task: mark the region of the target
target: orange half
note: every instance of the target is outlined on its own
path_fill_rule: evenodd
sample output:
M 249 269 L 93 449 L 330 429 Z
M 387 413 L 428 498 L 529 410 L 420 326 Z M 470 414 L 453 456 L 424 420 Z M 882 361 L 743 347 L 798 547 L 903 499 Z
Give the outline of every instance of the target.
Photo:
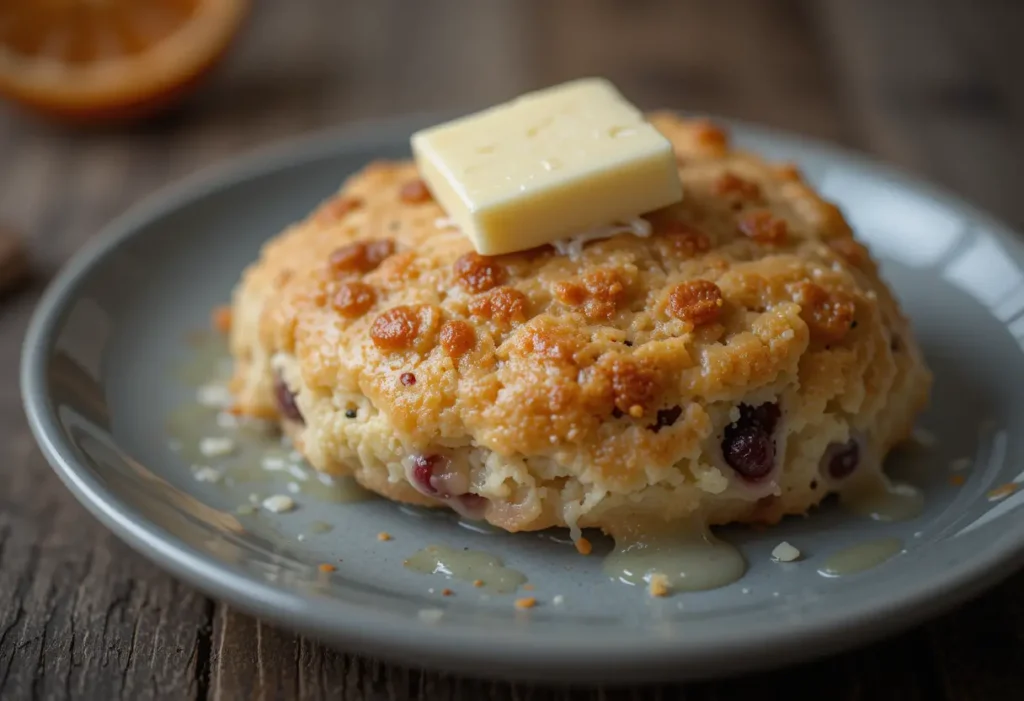
M 249 0 L 1 0 L 0 5 L 0 93 L 39 112 L 75 121 L 102 121 L 148 115 L 172 103 L 198 81 L 224 55 L 248 10 Z

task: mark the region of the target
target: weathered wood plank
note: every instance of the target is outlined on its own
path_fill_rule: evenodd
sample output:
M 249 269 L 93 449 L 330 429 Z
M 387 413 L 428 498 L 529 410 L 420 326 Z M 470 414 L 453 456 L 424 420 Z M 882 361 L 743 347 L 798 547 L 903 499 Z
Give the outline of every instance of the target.
M 900 2 L 831 0 L 820 4 L 818 17 L 849 112 L 855 121 L 863 145 L 892 162 L 945 184 L 979 205 L 999 213 L 1020 228 L 1024 228 L 1024 201 L 1020 196 L 1020 164 L 1024 158 L 1024 92 L 1009 66 L 1024 65 L 1024 44 L 1018 38 L 1024 22 L 1024 4 L 999 0 L 976 3 L 918 0 Z
M 45 463 L 31 437 L 22 411 L 17 375 L 21 341 L 33 304 L 41 289 L 41 279 L 30 290 L 5 300 L 0 320 L 0 440 L 4 475 L 0 483 L 0 699 L 106 699 L 205 698 L 212 603 L 163 573 L 133 553 L 80 507 Z M 20 228 L 43 275 L 53 272 L 110 213 L 137 195 L 146 178 L 134 179 L 124 170 L 109 171 L 108 157 L 77 161 L 81 138 L 45 124 L 5 115 L 5 123 L 16 132 L 3 142 L 4 187 L 0 189 L 0 214 Z M 124 155 L 130 146 L 121 142 L 109 152 Z
M 757 0 L 662 2 L 590 2 L 586 0 L 568 0 L 556 3 L 540 3 L 533 7 L 538 14 L 533 24 L 543 38 L 536 44 L 538 70 L 545 84 L 589 74 L 607 75 L 644 108 L 676 107 L 687 111 L 704 112 L 754 121 L 840 141 L 846 136 L 844 116 L 837 106 L 835 91 L 821 60 L 819 43 L 812 31 L 804 4 L 796 0 L 765 3 Z
M 204 640 L 212 607 L 204 597 L 165 575 L 127 549 L 73 501 L 41 459 L 21 418 L 13 415 L 11 403 L 5 397 L 5 478 L 0 500 L 0 699 L 55 698 L 105 698 L 110 699 L 201 698 L 205 660 Z M 0 372 L 4 386 L 13 381 L 13 362 Z

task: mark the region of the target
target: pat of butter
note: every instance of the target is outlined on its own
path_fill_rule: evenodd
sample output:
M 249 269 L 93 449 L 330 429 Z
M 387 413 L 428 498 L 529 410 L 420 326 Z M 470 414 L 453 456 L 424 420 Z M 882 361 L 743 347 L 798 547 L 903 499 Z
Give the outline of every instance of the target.
M 451 219 L 472 241 L 479 254 L 494 255 L 528 249 L 657 209 L 682 199 L 682 189 L 671 144 L 607 80 L 583 79 L 521 96 L 516 100 L 413 134 L 412 147 L 421 176 Z

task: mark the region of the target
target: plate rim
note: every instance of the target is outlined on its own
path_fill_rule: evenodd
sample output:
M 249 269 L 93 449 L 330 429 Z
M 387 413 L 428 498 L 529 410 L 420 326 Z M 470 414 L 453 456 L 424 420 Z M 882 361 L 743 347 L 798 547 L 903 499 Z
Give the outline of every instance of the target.
M 272 586 L 215 557 L 196 550 L 146 518 L 93 478 L 65 439 L 49 397 L 46 366 L 67 308 L 90 271 L 120 246 L 140 235 L 148 225 L 194 200 L 277 171 L 331 155 L 394 144 L 396 135 L 451 116 L 433 112 L 418 112 L 385 119 L 366 120 L 277 141 L 195 172 L 155 191 L 109 222 L 70 258 L 48 285 L 36 306 L 22 345 L 20 376 L 23 405 L 33 435 L 45 458 L 74 497 L 122 541 L 164 570 L 214 598 L 266 620 L 334 642 L 344 649 L 402 664 L 426 665 L 476 676 L 553 681 L 660 681 L 703 678 L 758 670 L 821 657 L 900 631 L 949 609 L 995 584 L 1024 564 L 1024 529 L 1010 529 L 974 557 L 943 570 L 942 575 L 896 593 L 885 601 L 867 600 L 856 608 L 786 624 L 773 632 L 770 641 L 730 631 L 713 639 L 660 639 L 647 635 L 647 644 L 617 650 L 606 643 L 544 645 L 529 636 L 492 640 L 483 646 L 463 629 L 439 625 L 417 629 L 431 638 L 416 637 L 408 621 L 386 622 L 336 598 L 330 616 L 313 608 L 304 596 Z M 1015 260 L 1024 262 L 1024 246 L 1011 227 L 940 186 L 854 150 L 816 138 L 719 116 L 678 109 L 681 114 L 707 117 L 755 137 L 796 144 L 907 185 L 932 198 L 951 204 L 987 229 Z

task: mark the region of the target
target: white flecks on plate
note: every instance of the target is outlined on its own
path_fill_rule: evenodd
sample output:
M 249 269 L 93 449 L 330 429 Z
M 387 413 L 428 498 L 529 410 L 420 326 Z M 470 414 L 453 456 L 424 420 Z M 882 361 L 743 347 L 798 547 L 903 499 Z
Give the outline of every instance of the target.
M 428 623 L 436 623 L 441 620 L 443 614 L 443 610 L 434 608 L 430 609 L 422 609 L 418 611 L 418 618 L 422 621 Z
M 936 436 L 925 428 L 915 428 L 912 433 L 912 440 L 922 447 L 929 448 L 934 446 L 936 442 Z
M 232 395 L 226 385 L 211 383 L 200 386 L 197 390 L 196 397 L 199 404 L 210 407 L 225 407 L 230 405 L 233 401 Z
M 265 509 L 274 513 L 281 513 L 293 510 L 296 506 L 295 502 L 290 496 L 284 495 L 273 495 L 263 500 L 262 505 Z
M 289 492 L 295 494 L 300 493 L 301 489 L 299 484 L 295 482 L 289 482 L 286 486 Z
M 226 429 L 234 429 L 239 427 L 240 421 L 236 415 L 229 412 L 222 411 L 217 414 L 216 420 L 218 427 Z
M 334 478 L 330 475 L 322 472 L 317 472 L 317 477 L 321 483 L 327 486 L 334 486 L 335 482 Z
M 267 471 L 283 471 L 286 467 L 286 463 L 284 459 L 278 456 L 268 455 L 261 458 L 261 467 Z
M 208 437 L 200 439 L 199 450 L 201 454 L 207 457 L 218 457 L 227 455 L 231 453 L 235 450 L 235 443 L 232 439 L 225 437 Z
M 776 546 L 771 553 L 773 558 L 777 561 L 784 562 L 791 562 L 799 559 L 801 554 L 799 550 L 787 542 L 783 541 Z
M 564 602 L 564 596 L 560 594 L 559 595 L 555 595 L 552 599 L 552 603 L 555 605 L 562 605 Z
M 306 537 L 305 534 L 301 533 L 297 535 L 297 540 L 301 542 L 304 541 Z
M 746 587 L 745 587 L 741 589 L 741 592 L 744 594 L 748 594 L 750 593 L 750 589 Z
M 294 477 L 300 481 L 307 481 L 309 478 L 307 471 L 301 467 L 297 465 L 288 465 L 288 472 Z
M 219 483 L 223 478 L 223 473 L 219 470 L 215 468 L 207 466 L 193 466 L 193 476 L 196 481 L 211 483 Z
M 253 493 L 248 494 L 248 499 L 251 504 L 256 505 L 260 504 L 262 498 L 259 494 Z
M 957 472 L 965 470 L 970 468 L 972 464 L 971 458 L 959 458 L 950 462 L 949 467 L 951 471 Z
M 291 450 L 288 456 L 288 460 L 295 463 L 299 463 L 304 461 L 302 454 L 294 450 Z

